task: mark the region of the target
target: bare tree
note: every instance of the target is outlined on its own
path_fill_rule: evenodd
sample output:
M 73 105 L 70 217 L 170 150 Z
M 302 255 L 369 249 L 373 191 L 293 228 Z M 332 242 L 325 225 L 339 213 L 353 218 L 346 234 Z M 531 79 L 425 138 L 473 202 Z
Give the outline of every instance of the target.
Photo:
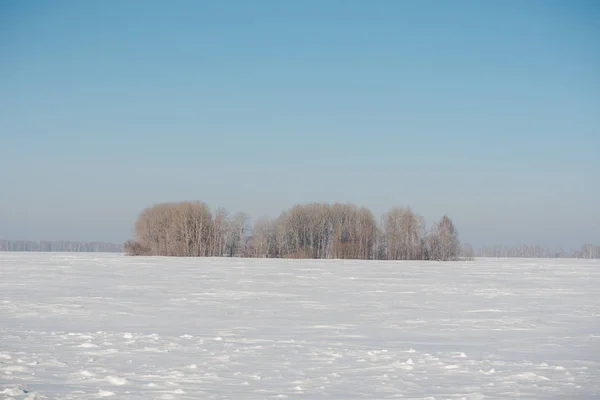
M 136 240 L 144 247 L 149 249 L 151 255 L 167 255 L 167 243 L 170 239 L 168 229 L 171 217 L 170 213 L 172 205 L 167 203 L 162 203 L 143 210 L 138 219 L 135 226 Z
M 248 242 L 247 257 L 264 258 L 269 256 L 270 243 L 273 224 L 268 218 L 264 217 L 255 222 L 252 229 L 252 234 Z
M 430 250 L 430 256 L 434 259 L 444 261 L 453 260 L 457 260 L 460 253 L 460 243 L 458 237 L 458 233 L 449 217 L 444 215 L 439 223 L 435 224 L 431 233 L 429 242 Z
M 229 234 L 228 223 L 228 212 L 223 208 L 219 208 L 216 212 L 213 222 L 213 234 L 211 238 L 211 255 L 216 256 L 223 256 L 225 253 L 226 244 L 229 239 L 227 236 Z
M 229 257 L 245 254 L 246 237 L 246 233 L 248 230 L 248 216 L 244 213 L 237 213 L 233 218 L 228 225 L 228 240 L 226 246 L 226 250 Z
M 423 217 L 414 213 L 410 208 L 401 208 L 395 207 L 385 214 L 384 219 L 384 231 L 387 241 L 387 258 L 395 260 L 410 260 L 423 258 L 422 239 L 424 235 L 425 225 Z

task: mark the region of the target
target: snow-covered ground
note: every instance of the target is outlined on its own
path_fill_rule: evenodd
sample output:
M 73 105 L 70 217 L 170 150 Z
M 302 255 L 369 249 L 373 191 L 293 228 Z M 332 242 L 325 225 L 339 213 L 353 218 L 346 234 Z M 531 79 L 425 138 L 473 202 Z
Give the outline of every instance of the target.
M 119 255 L 79 254 L 0 253 L 0 398 L 31 399 L 91 399 L 111 396 L 121 399 L 381 399 L 385 398 L 474 399 L 593 399 L 600 395 L 600 260 L 480 260 L 460 263 L 134 258 Z

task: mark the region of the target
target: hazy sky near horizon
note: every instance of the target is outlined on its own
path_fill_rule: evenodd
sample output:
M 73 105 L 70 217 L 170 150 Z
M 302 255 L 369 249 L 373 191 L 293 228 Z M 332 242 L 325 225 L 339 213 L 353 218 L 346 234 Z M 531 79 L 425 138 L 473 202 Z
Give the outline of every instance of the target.
M 464 242 L 479 245 L 530 243 L 569 247 L 600 240 L 600 3 L 593 1 L 394 1 L 390 0 L 266 1 L 66 1 L 54 2 L 9 0 L 0 2 L 0 239 L 70 239 L 120 241 L 130 237 L 135 218 L 144 207 L 163 201 L 202 200 L 216 208 L 273 216 L 297 202 L 348 202 L 369 206 L 378 217 L 393 205 L 409 205 L 431 223 L 447 213 L 454 221 Z

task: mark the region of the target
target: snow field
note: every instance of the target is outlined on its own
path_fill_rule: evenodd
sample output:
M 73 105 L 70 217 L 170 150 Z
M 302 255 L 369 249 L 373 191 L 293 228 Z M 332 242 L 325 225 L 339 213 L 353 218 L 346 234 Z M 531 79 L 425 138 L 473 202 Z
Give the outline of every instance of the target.
M 132 258 L 114 254 L 0 253 L 0 398 L 9 399 L 323 399 L 390 399 L 507 399 L 511 398 L 592 399 L 600 395 L 600 260 L 568 260 L 484 259 L 473 262 L 380 262 L 321 260 Z

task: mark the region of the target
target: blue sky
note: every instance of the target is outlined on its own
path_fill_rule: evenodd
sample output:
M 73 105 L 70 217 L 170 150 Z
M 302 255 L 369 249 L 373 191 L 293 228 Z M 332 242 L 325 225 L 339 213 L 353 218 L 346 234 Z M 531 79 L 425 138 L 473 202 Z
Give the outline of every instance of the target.
M 276 214 L 295 203 L 312 201 L 347 202 L 369 206 L 378 216 L 394 205 L 410 205 L 431 223 L 447 213 L 456 223 L 463 241 L 476 245 L 532 243 L 569 247 L 600 240 L 600 4 L 593 1 L 395 1 L 391 0 L 265 1 L 9 1 L 0 3 L 0 238 L 101 240 L 120 241 L 129 237 L 139 211 L 157 202 L 196 199 L 233 211 L 246 211 L 254 217 Z

